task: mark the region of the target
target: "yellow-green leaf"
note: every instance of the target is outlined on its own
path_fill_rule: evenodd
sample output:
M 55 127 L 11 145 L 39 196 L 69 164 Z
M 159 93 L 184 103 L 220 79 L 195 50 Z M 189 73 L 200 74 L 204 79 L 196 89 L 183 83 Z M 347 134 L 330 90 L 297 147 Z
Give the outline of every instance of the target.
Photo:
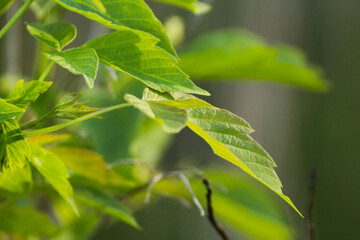
M 6 169 L 1 173 L 0 174 L 0 195 L 11 196 L 15 196 L 25 194 L 29 192 L 32 187 L 32 176 L 30 166 L 27 162 L 23 168 L 17 167 L 16 167 L 12 169 Z
M 61 160 L 53 153 L 34 143 L 28 143 L 32 151 L 32 155 L 31 162 L 36 168 L 44 177 L 54 188 L 65 201 L 70 204 L 75 213 L 79 213 L 74 202 L 73 193 L 73 189 L 71 185 L 68 180 L 69 176 L 65 167 Z
M 210 5 L 197 0 L 154 0 L 156 1 L 165 3 L 179 7 L 186 9 L 195 13 L 196 14 L 202 14 L 206 13 L 211 10 L 211 6 Z
M 24 109 L 18 107 L 12 104 L 7 103 L 5 100 L 1 99 L 0 100 L 0 122 L 5 121 L 14 117 L 18 115 L 23 113 L 24 111 Z
M 127 29 L 123 27 L 116 32 L 111 33 L 93 40 L 83 46 L 95 49 L 101 61 L 105 64 L 115 69 L 129 74 L 141 81 L 150 87 L 161 92 L 173 91 L 205 95 L 209 95 L 208 92 L 198 87 L 189 79 L 187 75 L 176 66 L 177 61 L 162 49 L 156 46 L 158 39 L 147 33 L 136 30 Z
M 85 79 L 85 81 L 89 88 L 93 88 L 97 73 L 99 63 L 99 59 L 97 55 L 95 50 L 90 48 L 74 48 L 61 52 L 48 52 L 44 53 L 49 59 L 54 61 L 58 64 L 72 73 L 76 75 L 82 75 Z
M 27 28 L 30 34 L 40 41 L 49 46 L 57 50 L 57 51 L 61 51 L 63 48 L 74 40 L 76 36 L 76 30 L 75 26 L 69 23 L 63 22 L 57 22 L 44 25 L 39 23 L 31 23 L 27 24 Z

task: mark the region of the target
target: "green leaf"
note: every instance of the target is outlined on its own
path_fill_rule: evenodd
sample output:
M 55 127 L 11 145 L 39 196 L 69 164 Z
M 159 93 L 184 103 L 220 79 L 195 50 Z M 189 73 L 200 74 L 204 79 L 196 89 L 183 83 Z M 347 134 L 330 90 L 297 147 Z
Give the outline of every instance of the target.
M 148 86 L 161 92 L 170 91 L 192 93 L 196 94 L 209 95 L 209 93 L 197 87 L 176 65 L 177 61 L 160 48 L 154 45 L 158 42 L 158 39 L 149 34 L 140 31 L 123 28 L 115 32 L 106 35 L 88 42 L 85 46 L 95 49 L 101 61 L 105 64 L 115 69 L 129 74 L 139 80 L 143 82 Z
M 69 176 L 65 167 L 61 160 L 54 154 L 38 145 L 33 143 L 28 143 L 32 151 L 32 155 L 31 162 L 36 168 L 44 177 L 54 188 L 67 203 L 70 204 L 74 212 L 78 214 L 78 211 L 74 202 L 73 193 L 73 189 L 71 185 L 68 180 Z
M 201 2 L 197 0 L 153 0 L 156 1 L 161 2 L 176 6 L 186 9 L 195 13 L 196 14 L 204 14 L 210 11 L 211 10 L 211 6 L 208 4 Z
M 86 189 L 88 190 L 82 189 L 83 190 L 77 189 L 75 196 L 77 200 L 86 205 L 98 210 L 103 213 L 107 214 L 136 228 L 139 228 L 139 226 L 135 219 L 127 208 L 126 208 L 115 198 L 102 192 L 94 190 Z
M 111 186 L 123 186 L 134 187 L 134 184 L 125 180 L 124 178 L 116 174 L 108 165 L 100 155 L 95 152 L 85 149 L 73 147 L 60 146 L 49 149 L 54 154 L 59 157 L 58 158 L 62 160 L 67 168 L 74 172 L 75 175 L 81 176 L 98 184 L 104 186 L 104 185 Z
M 54 223 L 52 223 L 46 215 L 40 212 L 33 209 L 15 206 L 7 206 L 7 207 L 0 209 L 0 219 L 3 219 L 0 222 L 0 231 L 5 232 L 9 234 L 34 235 L 38 235 L 51 236 L 55 234 L 58 228 Z
M 60 52 L 47 52 L 43 54 L 50 59 L 54 61 L 58 64 L 72 73 L 76 75 L 83 75 L 87 84 L 89 88 L 93 88 L 97 73 L 99 63 L 99 59 L 97 55 L 95 50 L 90 48 L 75 48 Z
M 70 119 L 70 120 L 78 118 L 83 116 L 100 110 L 100 108 L 91 108 L 84 105 L 88 103 L 92 100 L 89 100 L 84 102 L 80 102 L 76 101 L 81 97 L 82 93 L 74 96 L 74 94 L 69 94 L 60 99 L 60 100 L 54 107 L 52 111 L 53 111 L 54 118 L 55 117 L 65 119 Z
M 24 167 L 22 168 L 16 167 L 13 169 L 6 169 L 1 173 L 0 174 L 0 195 L 10 196 L 15 196 L 24 194 L 29 192 L 32 187 L 32 177 L 31 170 L 29 164 L 26 163 Z
M 10 93 L 6 99 L 7 102 L 17 106 L 21 108 L 26 108 L 27 105 L 35 101 L 36 101 L 40 94 L 42 94 L 48 90 L 48 89 L 52 84 L 52 82 L 48 82 L 35 80 L 28 82 L 24 84 L 24 80 L 19 80 L 15 85 L 13 89 Z
M 10 119 L 0 123 L 0 171 L 2 171 L 6 168 L 10 168 L 10 170 L 17 168 L 23 168 L 26 162 L 26 159 L 30 159 L 31 151 L 28 145 L 23 136 L 20 128 L 16 120 Z
M 1 0 L 0 3 L 0 16 L 9 8 L 14 1 L 15 0 Z
M 177 93 L 172 94 L 173 100 L 167 100 L 170 94 L 160 94 L 148 89 L 144 93 L 144 101 L 156 101 L 160 104 L 166 105 L 182 109 L 187 111 L 188 119 L 187 126 L 206 141 L 217 155 L 239 167 L 251 176 L 265 185 L 275 192 L 297 211 L 298 211 L 289 198 L 282 193 L 282 186 L 281 182 L 273 168 L 277 166 L 268 153 L 254 140 L 249 135 L 254 131 L 246 121 L 230 112 L 229 111 L 217 108 L 204 101 L 187 94 Z
M 149 117 L 155 120 L 164 126 L 164 130 L 170 133 L 177 133 L 181 131 L 186 126 L 187 120 L 187 114 L 185 110 L 161 104 L 155 101 L 143 101 L 130 94 L 126 94 L 125 97 L 126 101 L 127 101 L 144 113 Z
M 63 22 L 57 22 L 44 25 L 39 23 L 31 23 L 27 24 L 27 28 L 30 34 L 40 41 L 49 46 L 57 50 L 57 51 L 61 51 L 63 48 L 74 40 L 76 36 L 76 30 L 75 26 L 69 23 Z
M 259 80 L 280 83 L 304 88 L 312 90 L 323 90 L 327 88 L 327 84 L 321 71 L 317 68 L 310 65 L 306 60 L 302 52 L 294 48 L 287 46 L 270 46 L 259 37 L 245 30 L 237 29 L 229 29 L 205 34 L 199 37 L 183 50 L 181 56 L 182 61 L 179 63 L 180 67 L 194 79 L 215 80 Z
M 42 134 L 44 135 L 39 135 L 27 138 L 26 140 L 27 142 L 31 142 L 41 146 L 45 146 L 53 144 L 69 139 L 72 136 L 68 134 Z
M 152 11 L 143 0 L 130 0 L 132 1 L 124 0 L 96 0 L 92 1 L 80 0 L 55 0 L 61 5 L 71 11 L 77 12 L 90 19 L 97 21 L 107 27 L 118 30 L 121 30 L 126 27 L 147 32 L 159 39 L 158 46 L 162 48 L 175 57 L 176 53 L 171 44 L 164 30 L 164 28 L 154 15 Z
M 24 113 L 25 110 L 14 105 L 7 103 L 5 100 L 1 99 L 0 100 L 0 122 L 8 120 L 14 117 L 23 113 Z

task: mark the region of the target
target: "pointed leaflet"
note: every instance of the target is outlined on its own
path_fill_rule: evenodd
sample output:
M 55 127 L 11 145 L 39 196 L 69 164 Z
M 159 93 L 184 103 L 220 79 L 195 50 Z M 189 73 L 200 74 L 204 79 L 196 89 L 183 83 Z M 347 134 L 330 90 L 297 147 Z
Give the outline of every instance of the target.
M 76 75 L 83 75 L 87 84 L 89 88 L 93 88 L 95 79 L 97 74 L 99 59 L 94 49 L 88 48 L 73 48 L 59 53 L 55 52 L 47 52 L 43 54 L 50 59 L 54 61 L 58 64 L 72 73 Z
M 171 133 L 177 133 L 183 129 L 186 125 L 187 121 L 187 114 L 185 110 L 176 108 L 158 103 L 155 101 L 143 101 L 128 93 L 125 97 L 126 101 L 127 101 L 144 113 L 149 117 L 155 120 L 164 126 L 164 130 Z
M 0 3 L 0 16 L 9 8 L 14 1 L 15 0 L 1 0 Z
M 173 100 L 169 100 L 169 94 L 159 94 L 151 90 L 147 89 L 144 94 L 143 101 L 158 101 L 158 103 L 186 110 L 188 117 L 188 121 L 187 126 L 206 141 L 217 155 L 239 167 L 251 176 L 261 182 L 275 192 L 297 211 L 298 211 L 289 198 L 282 193 L 282 185 L 278 177 L 273 168 L 277 166 L 268 153 L 255 141 L 248 135 L 254 131 L 247 122 L 241 118 L 226 110 L 220 109 L 213 106 L 204 101 L 187 94 L 177 93 L 172 94 Z
M 18 107 L 12 104 L 7 103 L 5 100 L 1 99 L 0 100 L 0 122 L 10 119 L 18 115 L 23 113 L 24 111 L 24 109 Z
M 30 34 L 32 35 L 40 41 L 53 48 L 57 50 L 57 51 L 61 51 L 64 47 L 73 41 L 76 36 L 76 28 L 72 24 L 64 22 L 57 22 L 53 23 L 44 25 L 39 23 L 33 23 L 27 24 L 27 28 Z
M 29 104 L 35 101 L 39 96 L 41 94 L 47 91 L 48 89 L 52 84 L 52 82 L 47 82 L 35 80 L 28 82 L 24 84 L 24 80 L 19 80 L 14 87 L 6 99 L 7 102 L 22 108 L 24 108 Z
M 211 6 L 208 4 L 201 2 L 197 0 L 153 0 L 155 1 L 162 2 L 176 6 L 184 8 L 195 13 L 196 14 L 202 14 L 206 13 L 211 10 Z
M 31 162 L 36 168 L 44 177 L 55 189 L 65 201 L 71 205 L 75 213 L 78 213 L 76 206 L 74 202 L 73 193 L 73 189 L 68 180 L 69 176 L 65 167 L 61 160 L 54 154 L 38 145 L 33 143 L 28 143 L 32 151 L 32 155 Z
M 107 27 L 119 30 L 123 29 L 123 27 L 140 30 L 151 34 L 161 41 L 157 45 L 176 57 L 176 53 L 171 44 L 164 30 L 164 28 L 156 18 L 151 10 L 143 0 L 65 0 L 55 0 L 61 5 L 69 10 L 76 12 L 90 19 L 97 21 Z
M 26 159 L 30 159 L 31 151 L 26 141 L 25 141 L 20 128 L 16 120 L 10 119 L 0 123 L 0 171 L 2 171 L 6 168 L 14 169 L 15 167 L 21 168 L 26 164 Z
M 257 80 L 280 83 L 304 88 L 312 90 L 323 90 L 327 88 L 327 84 L 321 71 L 317 68 L 308 63 L 302 52 L 294 48 L 286 46 L 271 46 L 258 36 L 247 31 L 239 29 L 228 29 L 214 32 L 202 35 L 185 48 L 182 52 L 181 57 L 180 67 L 194 79 L 215 80 L 236 80 L 241 79 L 246 81 L 253 80 Z
M 139 226 L 135 219 L 132 215 L 130 211 L 121 204 L 116 198 L 106 194 L 97 190 L 87 189 L 76 189 L 76 200 L 80 201 L 83 204 L 91 207 L 105 214 L 107 214 L 136 228 L 139 228 Z
M 161 92 L 171 91 L 176 92 L 181 92 L 205 95 L 210 94 L 196 86 L 176 65 L 176 60 L 174 59 L 163 50 L 155 45 L 158 41 L 158 39 L 149 34 L 140 31 L 122 28 L 114 32 L 88 42 L 85 46 L 95 49 L 101 61 L 105 64 L 112 67 L 117 70 L 122 71 L 131 75 L 144 83 L 148 86 Z
M 55 234 L 59 230 L 57 226 L 49 220 L 49 218 L 44 214 L 40 212 L 33 209 L 29 208 L 20 207 L 12 205 L 13 206 L 7 206 L 0 209 L 0 219 L 3 221 L 0 221 L 0 231 L 9 234 L 23 235 L 32 236 L 39 235 L 46 236 L 51 236 Z M 24 239 L 29 239 L 27 238 L 21 238 Z

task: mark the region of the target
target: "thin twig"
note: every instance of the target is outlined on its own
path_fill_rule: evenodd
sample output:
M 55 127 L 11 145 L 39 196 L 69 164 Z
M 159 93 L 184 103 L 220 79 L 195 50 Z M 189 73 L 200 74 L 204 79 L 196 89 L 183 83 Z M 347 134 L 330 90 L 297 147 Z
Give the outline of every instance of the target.
M 315 165 L 312 169 L 309 180 L 309 192 L 308 211 L 308 219 L 307 223 L 308 235 L 308 240 L 314 240 L 315 238 L 315 225 L 313 222 L 313 216 L 312 211 L 313 213 L 313 208 L 315 197 L 315 192 L 317 173 L 317 166 Z
M 206 187 L 207 191 L 206 197 L 207 201 L 208 214 L 208 218 L 210 222 L 214 228 L 222 238 L 224 240 L 230 240 L 229 236 L 227 234 L 224 229 L 220 226 L 216 220 L 214 215 L 214 211 L 212 205 L 212 189 L 208 180 L 204 178 L 203 177 L 203 182 Z

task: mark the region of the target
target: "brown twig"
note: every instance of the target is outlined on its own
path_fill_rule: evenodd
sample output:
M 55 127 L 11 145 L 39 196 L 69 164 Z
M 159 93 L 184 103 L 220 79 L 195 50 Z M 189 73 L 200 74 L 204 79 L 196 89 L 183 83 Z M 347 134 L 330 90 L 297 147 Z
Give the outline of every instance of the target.
M 309 191 L 308 210 L 307 212 L 308 216 L 307 226 L 308 232 L 308 240 L 315 240 L 315 225 L 313 222 L 313 214 L 312 216 L 314 202 L 315 198 L 315 190 L 317 174 L 317 166 L 315 165 L 312 169 L 309 180 Z
M 204 185 L 206 186 L 207 192 L 206 197 L 207 201 L 208 217 L 208 218 L 210 222 L 214 228 L 222 238 L 224 240 L 230 240 L 229 236 L 227 234 L 223 228 L 219 225 L 215 218 L 213 209 L 212 204 L 212 189 L 208 180 L 204 178 L 203 181 Z

